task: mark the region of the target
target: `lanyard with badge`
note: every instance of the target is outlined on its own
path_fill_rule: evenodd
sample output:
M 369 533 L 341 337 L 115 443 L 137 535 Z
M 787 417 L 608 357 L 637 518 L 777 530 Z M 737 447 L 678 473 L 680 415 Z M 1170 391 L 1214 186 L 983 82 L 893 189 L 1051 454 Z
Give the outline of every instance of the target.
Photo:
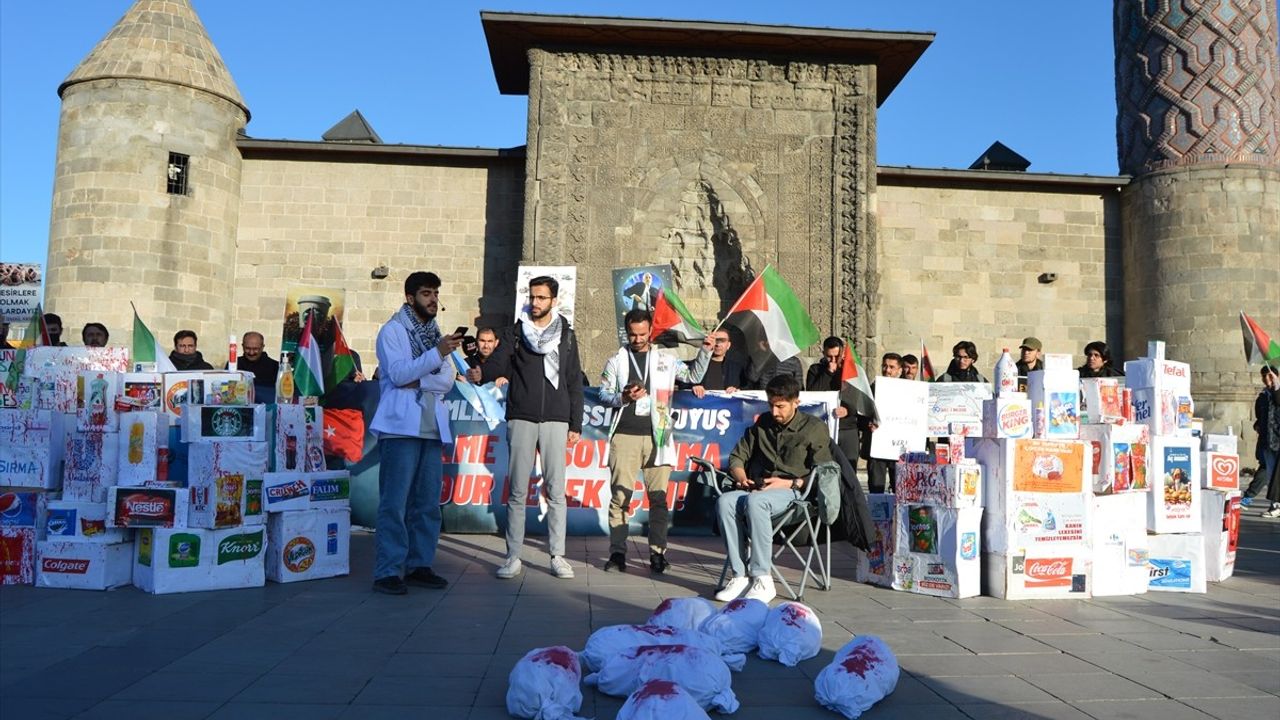
M 648 394 L 635 400 L 633 409 L 636 416 L 640 417 L 649 416 L 652 410 L 652 397 Z M 632 367 L 639 379 L 639 385 L 647 390 L 648 363 L 646 357 L 646 363 L 643 371 L 636 360 L 634 352 L 628 350 L 628 357 Z

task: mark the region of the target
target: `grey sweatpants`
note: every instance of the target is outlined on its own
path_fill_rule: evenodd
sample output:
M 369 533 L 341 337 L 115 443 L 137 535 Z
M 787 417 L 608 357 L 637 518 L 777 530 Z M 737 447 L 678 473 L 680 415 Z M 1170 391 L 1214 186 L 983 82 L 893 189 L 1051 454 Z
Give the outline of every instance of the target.
M 508 420 L 508 426 L 510 491 L 508 501 L 508 519 L 506 533 L 507 554 L 509 558 L 520 557 L 524 541 L 526 521 L 529 478 L 534 467 L 535 451 L 541 451 L 543 482 L 546 487 L 549 507 L 547 517 L 549 551 L 551 556 L 563 556 L 565 552 L 566 518 L 566 495 L 565 461 L 568 427 L 566 422 L 534 422 L 522 420 Z

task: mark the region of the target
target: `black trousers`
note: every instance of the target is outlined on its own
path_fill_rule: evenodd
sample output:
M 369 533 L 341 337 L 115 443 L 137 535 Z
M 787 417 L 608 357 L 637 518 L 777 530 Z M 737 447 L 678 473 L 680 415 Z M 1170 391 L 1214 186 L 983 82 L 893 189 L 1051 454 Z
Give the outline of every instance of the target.
M 891 490 L 896 489 L 896 461 L 872 458 L 868 460 L 868 492 L 873 493 L 885 493 L 887 487 Z

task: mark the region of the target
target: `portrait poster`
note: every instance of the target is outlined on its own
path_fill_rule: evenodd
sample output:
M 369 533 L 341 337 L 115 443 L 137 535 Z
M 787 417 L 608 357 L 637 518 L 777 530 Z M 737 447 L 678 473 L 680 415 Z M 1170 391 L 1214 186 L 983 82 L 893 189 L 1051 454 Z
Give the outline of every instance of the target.
M 280 348 L 282 352 L 296 352 L 300 335 L 309 314 L 313 316 L 313 332 L 322 350 L 333 346 L 335 334 L 335 322 L 342 323 L 345 310 L 345 289 L 297 285 L 289 288 L 286 295 L 282 339 Z
M 576 296 L 576 266 L 552 266 L 520 265 L 517 270 L 515 293 L 515 318 L 519 319 L 527 313 L 529 282 L 533 278 L 541 276 L 550 276 L 559 283 L 557 311 L 574 326 L 574 311 Z
M 613 273 L 613 291 L 617 320 L 618 335 L 620 343 L 626 343 L 625 329 L 623 325 L 623 319 L 626 313 L 634 309 L 646 310 L 651 313 L 654 311 L 660 290 L 672 284 L 671 265 L 652 265 L 628 268 L 614 268 Z

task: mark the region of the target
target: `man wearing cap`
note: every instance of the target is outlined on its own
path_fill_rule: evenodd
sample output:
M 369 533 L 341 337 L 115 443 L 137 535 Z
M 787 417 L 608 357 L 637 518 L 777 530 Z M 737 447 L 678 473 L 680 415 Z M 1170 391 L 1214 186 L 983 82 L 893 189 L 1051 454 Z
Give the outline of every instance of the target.
M 1018 392 L 1027 392 L 1028 376 L 1029 372 L 1035 370 L 1043 370 L 1042 347 L 1041 341 L 1035 337 L 1027 337 L 1022 340 L 1020 347 L 1021 355 L 1016 364 L 1018 379 Z

